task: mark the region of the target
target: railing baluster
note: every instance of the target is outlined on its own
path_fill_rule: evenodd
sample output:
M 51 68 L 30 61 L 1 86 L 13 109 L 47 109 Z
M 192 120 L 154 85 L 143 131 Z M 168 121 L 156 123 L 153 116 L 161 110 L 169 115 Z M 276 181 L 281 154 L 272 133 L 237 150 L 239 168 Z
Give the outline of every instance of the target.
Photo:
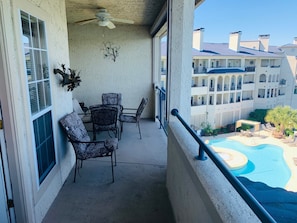
M 163 110 L 166 105 L 166 92 L 164 88 L 160 88 L 157 86 L 156 85 L 156 89 L 158 92 L 159 106 L 158 115 L 155 117 L 159 120 L 160 124 L 160 130 L 162 127 L 164 131 L 167 136 L 166 122 L 165 113 Z

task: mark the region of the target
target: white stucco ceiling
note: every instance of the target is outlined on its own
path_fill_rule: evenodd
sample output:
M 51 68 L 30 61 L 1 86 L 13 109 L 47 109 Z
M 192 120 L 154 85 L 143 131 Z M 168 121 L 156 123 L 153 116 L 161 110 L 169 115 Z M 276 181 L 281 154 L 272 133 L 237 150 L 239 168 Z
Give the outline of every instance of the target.
M 66 0 L 66 5 L 67 23 L 74 23 L 81 20 L 90 19 L 95 17 L 95 13 L 98 12 L 98 9 L 103 8 L 107 9 L 111 16 L 115 18 L 134 20 L 134 25 L 146 25 L 151 26 L 160 12 L 166 0 L 121 0 L 123 1 L 115 0 Z M 114 22 L 116 24 L 120 24 L 115 22 Z

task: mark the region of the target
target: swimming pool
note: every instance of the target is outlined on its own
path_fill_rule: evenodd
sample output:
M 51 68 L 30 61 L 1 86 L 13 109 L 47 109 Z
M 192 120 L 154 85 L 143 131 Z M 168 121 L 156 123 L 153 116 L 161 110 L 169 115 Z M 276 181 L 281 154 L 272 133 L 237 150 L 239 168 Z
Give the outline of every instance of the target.
M 281 147 L 273 145 L 267 144 L 263 144 L 256 146 L 248 146 L 241 143 L 237 141 L 222 138 L 222 139 L 209 140 L 208 146 L 214 146 L 224 148 L 232 149 L 240 152 L 246 155 L 248 159 L 248 163 L 245 167 L 235 170 L 231 170 L 232 174 L 236 176 L 241 176 L 246 177 L 251 180 L 258 182 L 262 182 L 266 184 L 271 187 L 278 187 L 285 188 L 286 185 L 291 176 L 291 172 L 286 163 L 283 157 L 283 151 Z

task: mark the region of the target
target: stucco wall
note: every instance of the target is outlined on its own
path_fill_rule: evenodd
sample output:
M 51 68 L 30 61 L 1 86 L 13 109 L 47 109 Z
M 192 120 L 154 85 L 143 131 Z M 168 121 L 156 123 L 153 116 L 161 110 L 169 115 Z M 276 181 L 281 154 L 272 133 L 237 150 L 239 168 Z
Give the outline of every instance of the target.
M 167 176 L 167 185 L 169 196 L 177 223 L 200 222 L 260 222 L 259 220 L 235 190 L 210 159 L 204 161 L 200 161 L 193 159 L 197 154 L 198 146 L 197 142 L 186 131 L 180 123 L 175 122 L 171 122 L 169 126 L 168 137 Z
M 122 93 L 123 99 L 122 103 L 124 107 L 138 107 L 142 97 L 149 97 L 149 103 L 142 116 L 152 118 L 153 114 L 153 107 L 154 103 L 153 98 L 152 69 L 152 40 L 148 31 L 148 27 L 142 26 L 131 26 L 119 25 L 114 29 L 111 30 L 105 27 L 99 27 L 96 23 L 92 23 L 82 26 L 74 24 L 69 24 L 68 28 L 69 34 L 70 62 L 72 68 L 80 71 L 82 81 L 81 85 L 73 91 L 73 96 L 82 101 L 88 106 L 95 104 L 101 103 L 101 93 L 116 92 Z M 110 59 L 104 58 L 102 50 L 104 42 L 109 42 L 120 47 L 118 56 L 115 62 Z

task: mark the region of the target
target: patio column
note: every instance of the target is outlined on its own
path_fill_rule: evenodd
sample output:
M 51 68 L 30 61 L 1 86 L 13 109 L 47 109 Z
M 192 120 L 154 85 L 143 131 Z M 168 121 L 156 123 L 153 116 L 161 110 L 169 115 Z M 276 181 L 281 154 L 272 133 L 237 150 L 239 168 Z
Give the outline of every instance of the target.
M 170 114 L 170 112 L 173 108 L 177 108 L 182 117 L 190 124 L 191 98 L 192 62 L 192 49 L 193 27 L 194 14 L 195 4 L 195 0 L 168 0 L 168 27 L 167 46 L 168 52 L 167 69 L 168 73 L 167 90 L 167 113 Z M 168 121 L 174 121 L 177 119 L 169 114 Z

